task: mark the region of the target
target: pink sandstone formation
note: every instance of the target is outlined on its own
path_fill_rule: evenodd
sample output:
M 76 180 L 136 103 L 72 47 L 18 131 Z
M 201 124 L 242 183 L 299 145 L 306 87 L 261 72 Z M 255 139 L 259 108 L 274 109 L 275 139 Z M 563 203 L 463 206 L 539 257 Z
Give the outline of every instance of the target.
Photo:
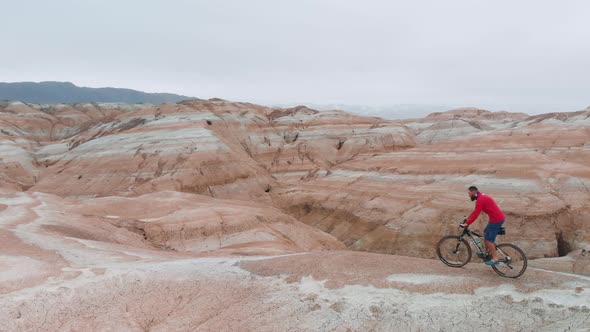
M 285 110 L 215 99 L 158 105 L 99 104 L 42 105 L 0 101 L 0 330 L 370 330 L 467 330 L 475 326 L 502 329 L 580 329 L 590 324 L 589 272 L 590 226 L 590 110 L 533 116 L 476 109 L 459 109 L 401 122 L 358 116 L 339 111 L 320 112 L 301 106 Z M 458 232 L 456 225 L 473 207 L 464 190 L 472 184 L 494 197 L 508 216 L 508 234 L 500 240 L 517 244 L 529 255 L 531 268 L 517 281 L 502 279 L 484 266 L 469 263 L 464 269 L 449 269 L 434 259 L 434 247 L 439 237 Z M 480 313 L 493 310 L 504 319 L 500 320 Z M 482 229 L 486 218 L 481 217 L 474 227 Z
M 273 109 L 245 103 L 232 103 L 218 99 L 209 101 L 198 100 L 157 106 L 108 104 L 30 105 L 15 102 L 3 104 L 3 134 L 9 136 L 3 147 L 11 148 L 9 158 L 4 158 L 3 179 L 10 187 L 80 198 L 116 195 L 131 196 L 166 190 L 203 194 L 220 198 L 251 199 L 278 207 L 296 218 L 335 236 L 351 249 L 432 257 L 432 245 L 440 235 L 453 231 L 447 224 L 469 211 L 462 197 L 465 185 L 480 183 L 480 187 L 496 197 L 511 217 L 515 232 L 508 233 L 534 257 L 552 257 L 588 245 L 586 194 L 577 192 L 587 186 L 588 170 L 587 165 L 588 111 L 527 117 L 523 114 L 495 113 L 478 109 L 461 109 L 431 115 L 422 120 L 407 120 L 406 124 L 457 121 L 482 129 L 472 133 L 448 131 L 447 127 L 428 127 L 443 140 L 415 147 L 412 132 L 406 127 L 391 121 L 350 115 L 343 112 L 318 112 L 301 106 L 291 109 Z M 528 229 L 531 222 L 545 223 L 547 227 Z
M 418 142 L 428 144 L 444 141 L 454 138 L 471 134 L 484 132 L 507 127 L 520 120 L 527 118 L 528 115 L 521 113 L 499 112 L 492 112 L 476 108 L 463 108 L 451 110 L 446 112 L 440 112 L 429 114 L 426 118 L 405 120 L 402 122 L 413 129 L 416 135 Z
M 0 135 L 2 156 L 0 160 L 0 185 L 26 190 L 39 181 L 41 176 L 41 171 L 45 165 L 41 165 L 44 155 L 56 155 L 68 148 L 65 140 L 82 132 L 88 127 L 108 120 L 118 114 L 146 107 L 145 105 L 107 104 L 42 105 L 0 101 Z
M 37 162 L 42 166 L 33 170 L 41 173 L 33 190 L 55 193 L 64 196 L 80 196 L 135 195 L 163 190 L 173 190 L 212 195 L 216 197 L 269 199 L 265 190 L 278 185 L 271 172 L 291 169 L 304 170 L 338 164 L 356 156 L 401 149 L 414 145 L 413 135 L 403 126 L 394 122 L 349 115 L 342 112 L 322 113 L 303 108 L 280 111 L 255 105 L 220 101 L 191 101 L 178 104 L 169 104 L 123 112 L 105 121 L 89 126 L 84 122 L 73 130 L 81 133 L 64 139 L 40 143 L 36 150 Z
M 424 257 L 434 257 L 433 246 L 442 235 L 457 232 L 456 224 L 472 210 L 464 189 L 474 184 L 495 198 L 508 215 L 508 234 L 505 239 L 521 246 L 532 258 L 557 256 L 590 244 L 590 208 L 588 204 L 590 197 L 590 128 L 590 111 L 569 114 L 537 116 L 519 120 L 506 128 L 460 136 L 437 143 L 376 155 L 370 159 L 358 161 L 354 160 L 323 171 L 311 172 L 306 175 L 299 173 L 286 174 L 281 179 L 293 185 L 277 193 L 276 203 L 298 219 L 332 234 L 352 249 Z M 475 226 L 483 230 L 483 219 Z

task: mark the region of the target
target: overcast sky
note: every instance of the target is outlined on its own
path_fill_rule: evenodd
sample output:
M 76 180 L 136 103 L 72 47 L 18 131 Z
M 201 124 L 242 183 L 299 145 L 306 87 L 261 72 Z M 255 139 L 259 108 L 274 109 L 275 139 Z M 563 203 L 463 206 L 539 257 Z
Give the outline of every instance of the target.
M 78 85 L 93 87 L 125 87 L 151 92 L 172 92 L 203 98 L 215 97 L 266 104 L 284 104 L 306 102 L 321 104 L 333 103 L 367 105 L 438 104 L 479 107 L 536 113 L 540 111 L 575 111 L 590 106 L 590 1 L 508 0 L 357 1 L 337 0 L 258 1 L 120 0 L 0 0 L 2 15 L 0 21 L 0 81 L 70 81 Z

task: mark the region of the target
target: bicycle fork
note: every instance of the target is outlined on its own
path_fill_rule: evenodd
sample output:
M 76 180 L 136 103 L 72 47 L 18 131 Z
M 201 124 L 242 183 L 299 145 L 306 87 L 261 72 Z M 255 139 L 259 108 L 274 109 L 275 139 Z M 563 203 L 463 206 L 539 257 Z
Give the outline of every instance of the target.
M 461 243 L 461 239 L 458 240 L 460 241 L 458 241 L 456 246 L 454 250 L 453 249 L 453 254 L 458 254 L 459 250 L 459 247 Z

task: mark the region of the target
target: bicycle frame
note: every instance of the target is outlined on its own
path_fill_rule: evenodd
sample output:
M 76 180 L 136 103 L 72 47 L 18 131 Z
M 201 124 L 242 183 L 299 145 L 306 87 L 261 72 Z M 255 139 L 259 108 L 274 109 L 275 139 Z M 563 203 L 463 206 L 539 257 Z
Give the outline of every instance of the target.
M 481 244 L 484 240 L 483 236 L 478 233 L 474 231 L 469 230 L 467 227 L 463 228 L 463 232 L 460 236 L 460 239 L 463 239 L 464 235 L 470 238 L 473 245 L 476 249 L 479 257 L 483 259 L 485 259 L 487 255 L 487 253 L 482 252 L 479 246 L 478 246 L 474 236 L 475 236 L 480 239 Z
M 468 236 L 470 238 L 474 248 L 476 248 L 478 257 L 484 260 L 490 259 L 489 254 L 489 252 L 482 252 L 475 240 L 475 237 L 479 238 L 481 242 L 485 241 L 484 237 L 478 233 L 474 231 L 469 230 L 467 227 L 465 227 L 462 234 L 460 235 L 460 239 L 463 239 L 464 236 Z M 506 257 L 504 263 L 509 264 L 511 261 L 511 257 L 502 251 L 501 248 L 496 247 L 496 248 L 500 253 Z M 458 243 L 457 248 L 459 245 Z

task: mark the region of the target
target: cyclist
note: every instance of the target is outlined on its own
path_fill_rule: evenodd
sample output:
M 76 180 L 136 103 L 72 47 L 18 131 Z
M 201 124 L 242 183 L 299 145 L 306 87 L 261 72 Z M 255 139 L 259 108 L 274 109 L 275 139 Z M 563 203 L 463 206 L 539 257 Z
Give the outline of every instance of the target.
M 489 221 L 484 231 L 485 245 L 492 258 L 484 262 L 487 265 L 498 265 L 498 258 L 495 246 L 495 239 L 505 220 L 505 216 L 493 199 L 489 196 L 479 192 L 477 187 L 472 186 L 468 188 L 468 193 L 472 201 L 476 201 L 475 208 L 465 223 L 461 223 L 461 227 L 467 227 L 473 223 L 478 217 L 481 212 L 482 211 L 488 215 Z

